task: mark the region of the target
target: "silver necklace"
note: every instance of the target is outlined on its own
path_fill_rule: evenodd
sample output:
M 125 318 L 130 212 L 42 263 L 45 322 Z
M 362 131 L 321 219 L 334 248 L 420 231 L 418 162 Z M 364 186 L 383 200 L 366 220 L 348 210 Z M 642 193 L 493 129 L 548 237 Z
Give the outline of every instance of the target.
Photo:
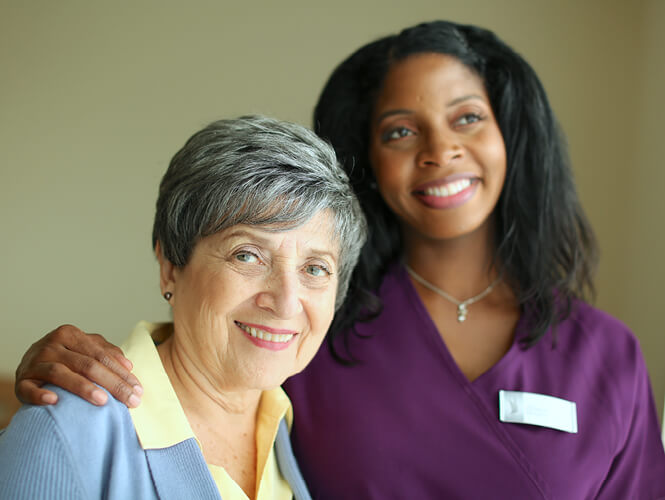
M 500 280 L 500 276 L 495 279 L 486 289 L 477 295 L 463 301 L 460 301 L 426 280 L 418 274 L 407 264 L 405 264 L 406 270 L 414 279 L 427 288 L 443 297 L 457 306 L 457 321 L 461 323 L 466 320 L 468 312 L 468 306 L 482 299 L 489 294 Z

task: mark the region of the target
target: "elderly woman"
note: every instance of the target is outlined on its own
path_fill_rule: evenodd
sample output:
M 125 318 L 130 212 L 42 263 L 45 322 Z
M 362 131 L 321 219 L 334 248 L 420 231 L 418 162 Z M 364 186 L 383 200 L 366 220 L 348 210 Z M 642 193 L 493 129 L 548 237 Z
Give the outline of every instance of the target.
M 648 374 L 637 339 L 625 325 L 584 301 L 593 287 L 596 248 L 593 233 L 579 202 L 562 137 L 541 82 L 529 64 L 491 32 L 475 26 L 438 21 L 416 25 L 358 48 L 333 72 L 315 108 L 314 123 L 319 134 L 332 143 L 351 178 L 372 228 L 344 304 L 337 313 L 327 344 L 302 373 L 284 384 L 297 412 L 291 440 L 314 497 L 324 499 L 552 498 L 665 499 L 665 461 Z M 68 383 L 66 374 L 77 366 L 61 353 L 81 351 L 102 360 L 83 335 L 64 327 L 68 336 L 65 350 L 56 334 L 31 353 L 38 366 L 18 371 L 25 388 L 38 379 Z M 93 369 L 86 372 L 121 397 L 129 392 L 117 376 L 114 384 Z M 41 368 L 64 363 L 53 377 L 42 377 Z M 47 397 L 48 391 L 39 390 L 34 401 Z M 357 359 L 354 367 L 337 360 Z M 92 392 L 79 385 L 84 398 Z
M 173 159 L 161 182 L 153 230 L 153 246 L 160 265 L 160 291 L 173 310 L 173 322 L 160 325 L 140 322 L 122 348 L 144 385 L 143 405 L 133 410 L 110 398 L 109 404 L 98 408 L 58 388 L 59 404 L 53 407 L 24 406 L 0 438 L 0 489 L 4 498 L 244 498 L 269 499 L 310 498 L 290 449 L 287 427 L 292 419 L 290 402 L 279 386 L 288 377 L 302 370 L 318 350 L 338 305 L 344 300 L 351 272 L 366 235 L 363 215 L 331 147 L 302 127 L 259 117 L 217 121 L 193 135 Z

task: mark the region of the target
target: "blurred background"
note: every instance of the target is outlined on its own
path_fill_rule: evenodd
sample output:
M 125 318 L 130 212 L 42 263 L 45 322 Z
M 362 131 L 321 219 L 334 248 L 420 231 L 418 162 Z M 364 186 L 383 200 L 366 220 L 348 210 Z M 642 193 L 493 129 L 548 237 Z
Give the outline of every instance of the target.
M 561 0 L 554 2 L 530 0 L 413 0 L 403 2 L 336 0 L 318 8 L 315 2 L 300 0 L 274 2 L 172 1 L 113 2 L 0 0 L 0 259 L 3 279 L 0 288 L 0 376 L 0 397 L 9 411 L 13 373 L 23 353 L 35 340 L 62 323 L 73 323 L 85 330 L 103 333 L 109 340 L 120 343 L 139 319 L 166 320 L 169 309 L 159 293 L 157 267 L 151 251 L 150 234 L 158 183 L 172 155 L 193 132 L 214 119 L 258 112 L 309 125 L 312 108 L 329 73 L 344 57 L 364 43 L 421 21 L 441 18 L 489 27 L 522 54 L 538 71 L 568 139 L 580 196 L 599 238 L 602 252 L 596 305 L 626 322 L 639 337 L 649 370 L 661 419 L 665 389 L 665 340 L 661 315 L 665 308 L 665 229 L 663 117 L 665 110 L 665 0 Z

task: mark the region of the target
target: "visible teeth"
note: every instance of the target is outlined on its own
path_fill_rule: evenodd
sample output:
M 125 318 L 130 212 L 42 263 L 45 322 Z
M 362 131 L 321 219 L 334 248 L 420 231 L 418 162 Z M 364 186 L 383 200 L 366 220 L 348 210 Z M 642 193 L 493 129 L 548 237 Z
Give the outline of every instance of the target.
M 425 194 L 431 196 L 445 197 L 454 195 L 462 191 L 467 188 L 471 185 L 471 181 L 468 179 L 463 179 L 441 186 L 436 186 L 425 189 Z
M 252 327 L 250 327 L 241 323 L 236 323 L 238 326 L 253 337 L 269 342 L 284 343 L 288 342 L 293 336 L 293 334 L 272 334 L 268 332 Z

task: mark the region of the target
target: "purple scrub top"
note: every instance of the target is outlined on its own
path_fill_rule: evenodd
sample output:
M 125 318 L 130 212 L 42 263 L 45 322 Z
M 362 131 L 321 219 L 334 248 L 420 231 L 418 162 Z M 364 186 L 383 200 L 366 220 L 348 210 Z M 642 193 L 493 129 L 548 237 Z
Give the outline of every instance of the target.
M 518 324 L 514 344 L 496 365 L 470 383 L 456 365 L 402 266 L 394 265 L 379 291 L 385 306 L 382 314 L 371 323 L 357 325 L 360 336 L 351 336 L 350 350 L 360 363 L 346 367 L 334 361 L 325 345 L 305 370 L 284 384 L 296 411 L 291 442 L 314 499 L 504 499 L 665 498 L 665 458 L 647 372 L 636 338 L 621 322 L 583 302 L 576 303 L 572 315 L 558 327 L 556 348 L 549 331 L 534 347 L 524 351 L 516 341 L 527 333 L 524 317 Z M 576 403 L 578 432 L 574 434 L 548 428 L 499 421 L 498 392 L 503 389 L 551 395 Z

